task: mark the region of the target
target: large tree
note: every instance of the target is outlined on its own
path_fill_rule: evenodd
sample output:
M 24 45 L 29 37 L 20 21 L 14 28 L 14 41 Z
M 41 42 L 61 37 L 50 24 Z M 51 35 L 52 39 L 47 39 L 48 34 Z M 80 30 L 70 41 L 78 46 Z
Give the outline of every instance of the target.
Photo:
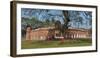
M 90 11 L 81 11 L 67 10 L 60 10 L 46 9 L 34 9 L 26 8 L 22 8 L 22 17 L 32 18 L 33 17 L 37 18 L 38 20 L 38 22 L 36 23 L 37 25 L 35 26 L 39 26 L 38 25 L 37 23 L 40 23 L 39 20 L 40 22 L 41 20 L 41 24 L 38 24 L 40 25 L 44 24 L 45 26 L 46 24 L 43 23 L 44 21 L 48 24 L 47 25 L 54 25 L 55 22 L 59 20 L 61 23 L 62 29 L 61 30 L 64 34 L 64 31 L 68 29 L 70 27 L 82 28 L 82 25 L 86 25 L 86 28 L 88 26 L 92 27 L 92 22 L 91 24 L 92 18 L 92 12 Z M 34 22 L 33 20 L 32 22 Z M 33 25 L 35 25 L 34 23 Z M 52 22 L 54 23 L 51 23 Z

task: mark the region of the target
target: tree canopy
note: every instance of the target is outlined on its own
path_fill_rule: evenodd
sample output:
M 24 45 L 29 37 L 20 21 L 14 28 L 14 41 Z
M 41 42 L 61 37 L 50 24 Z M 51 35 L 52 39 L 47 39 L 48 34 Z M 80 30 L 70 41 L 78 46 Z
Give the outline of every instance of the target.
M 56 21 L 60 21 L 64 28 L 67 29 L 70 27 L 79 28 L 91 28 L 92 26 L 92 12 L 90 11 L 82 11 L 68 10 L 61 10 L 47 9 L 35 9 L 27 8 L 23 8 L 21 9 L 22 13 L 21 11 L 22 23 L 22 24 L 23 29 L 25 25 L 30 24 L 31 24 L 33 28 L 44 27 L 50 26 L 54 26 Z

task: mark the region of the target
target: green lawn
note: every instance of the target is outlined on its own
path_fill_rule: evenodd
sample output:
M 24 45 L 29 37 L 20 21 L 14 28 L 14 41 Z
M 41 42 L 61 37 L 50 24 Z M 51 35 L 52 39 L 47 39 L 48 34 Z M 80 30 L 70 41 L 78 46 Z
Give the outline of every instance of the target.
M 60 40 L 56 40 L 46 41 L 36 41 L 34 40 L 30 41 L 22 40 L 22 44 L 20 45 L 22 45 L 22 49 L 27 49 L 40 48 L 48 48 L 61 47 L 68 47 L 81 46 L 88 46 L 92 45 L 92 40 L 90 39 L 80 39 L 72 40 L 68 39 L 63 41 L 65 42 L 63 43 L 62 44 Z

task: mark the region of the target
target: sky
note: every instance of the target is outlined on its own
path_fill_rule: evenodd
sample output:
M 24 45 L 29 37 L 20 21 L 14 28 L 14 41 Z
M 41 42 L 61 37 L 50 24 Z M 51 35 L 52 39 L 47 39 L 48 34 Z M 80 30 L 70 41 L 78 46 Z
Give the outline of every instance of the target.
M 21 11 L 21 17 L 30 18 L 34 17 L 41 21 L 43 21 L 47 19 L 49 20 L 54 19 L 55 20 L 59 20 L 63 25 L 64 23 L 63 18 L 64 20 L 64 14 L 63 16 L 62 10 L 50 9 L 38 9 L 26 8 L 22 8 Z M 69 16 L 71 21 L 69 22 L 69 26 L 70 24 L 72 28 L 80 28 L 89 29 L 93 26 L 89 24 L 93 22 L 90 22 L 91 19 L 92 21 L 92 16 L 87 15 L 84 14 L 84 12 L 87 13 L 89 12 L 90 14 L 91 15 L 92 15 L 92 12 L 89 11 L 81 11 L 69 10 L 65 10 L 68 11 L 70 16 Z M 82 24 L 78 22 L 75 21 L 77 21 L 77 17 L 82 17 L 83 19 L 82 20 L 83 24 Z M 76 12 L 78 14 L 76 17 Z

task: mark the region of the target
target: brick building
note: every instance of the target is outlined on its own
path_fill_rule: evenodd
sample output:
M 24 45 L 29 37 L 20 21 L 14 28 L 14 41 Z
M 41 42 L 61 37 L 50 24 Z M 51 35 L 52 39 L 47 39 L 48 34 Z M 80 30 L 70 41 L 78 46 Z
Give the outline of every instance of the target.
M 53 37 L 52 36 L 56 37 L 56 34 L 60 32 L 56 30 L 55 31 L 54 27 L 50 27 L 46 28 L 40 28 L 33 30 L 32 30 L 30 34 L 31 34 L 31 38 L 30 36 L 31 40 L 45 40 L 49 37 Z M 89 31 L 90 30 L 82 29 L 68 29 L 65 31 L 66 33 L 64 38 L 67 39 L 68 38 L 69 39 L 82 38 L 91 38 Z M 61 36 L 63 36 L 62 34 Z

